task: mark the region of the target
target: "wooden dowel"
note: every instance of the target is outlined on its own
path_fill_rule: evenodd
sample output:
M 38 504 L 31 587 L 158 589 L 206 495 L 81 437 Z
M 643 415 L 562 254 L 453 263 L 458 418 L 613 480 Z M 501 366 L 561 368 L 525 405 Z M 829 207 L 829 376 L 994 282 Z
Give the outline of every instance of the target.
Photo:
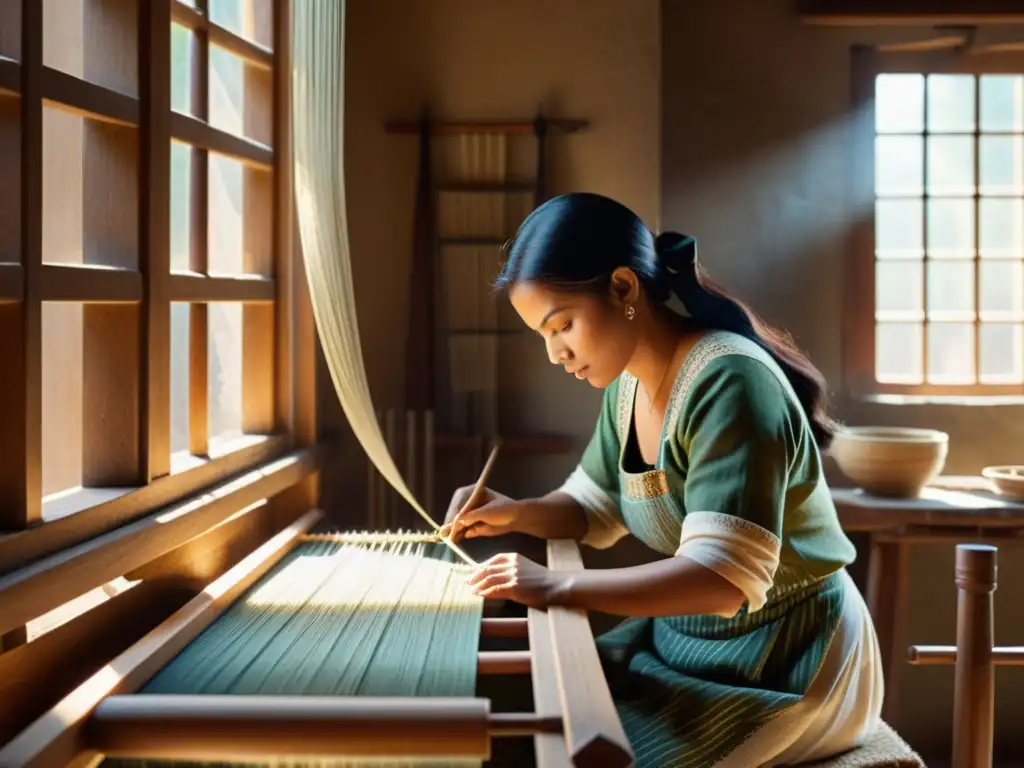
M 499 618 L 483 618 L 481 625 L 481 636 L 492 638 L 526 638 L 528 634 L 528 619 L 516 617 L 509 618 L 501 617 Z
M 992 655 L 994 631 L 993 594 L 996 588 L 996 550 L 993 546 L 960 544 L 956 548 L 956 582 L 958 589 L 957 624 L 957 656 L 955 666 L 953 741 L 952 768 L 992 768 L 994 726 L 994 668 Z
M 519 675 L 530 674 L 532 667 L 532 654 L 528 651 L 481 651 L 478 655 L 478 675 Z
M 487 699 L 446 697 L 355 697 L 191 695 L 137 694 L 107 697 L 96 709 L 90 721 L 91 747 L 111 756 L 157 759 L 216 760 L 293 755 L 317 755 L 375 757 L 414 757 L 451 756 L 488 758 L 490 754 L 490 705 Z
M 418 488 L 419 484 L 416 462 L 417 452 L 416 448 L 417 444 L 416 434 L 417 430 L 417 415 L 416 411 L 409 409 L 406 414 L 406 476 L 405 480 L 407 487 L 414 498 L 419 498 Z
M 914 665 L 948 665 L 955 664 L 957 659 L 957 646 L 936 646 L 916 645 L 909 648 L 907 659 L 908 663 Z M 992 661 L 995 666 L 1024 666 L 1024 646 L 1011 646 L 992 648 Z
M 375 530 L 378 526 L 376 518 L 376 507 L 377 485 L 376 475 L 377 471 L 373 462 L 367 457 L 367 511 L 366 516 L 368 529 Z
M 536 713 L 492 713 L 489 718 L 489 733 L 492 738 L 502 736 L 526 736 L 550 733 L 557 734 L 562 732 L 563 723 L 560 717 L 540 715 Z
M 386 490 L 386 499 L 384 527 L 389 530 L 394 529 L 396 512 L 399 497 L 396 491 L 388 484 Z M 394 408 L 388 408 L 385 413 L 385 441 L 389 453 L 393 458 L 396 452 L 395 427 L 396 414 Z
M 375 471 L 375 479 L 377 488 L 375 496 L 375 524 L 377 528 L 383 530 L 387 527 L 385 511 L 388 491 L 389 487 L 383 475 L 379 471 Z M 377 409 L 376 415 L 378 423 L 383 431 L 384 419 L 383 410 Z M 387 439 L 385 435 L 385 443 L 387 443 Z

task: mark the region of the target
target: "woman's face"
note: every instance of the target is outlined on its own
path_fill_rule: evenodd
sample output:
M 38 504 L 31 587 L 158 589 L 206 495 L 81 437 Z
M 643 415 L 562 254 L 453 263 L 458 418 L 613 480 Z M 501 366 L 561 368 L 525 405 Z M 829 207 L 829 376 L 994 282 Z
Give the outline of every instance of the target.
M 525 324 L 543 338 L 550 362 L 564 367 L 566 371 L 598 388 L 607 387 L 623 372 L 637 345 L 637 327 L 626 316 L 626 305 L 610 295 L 606 298 L 582 292 L 560 291 L 535 283 L 526 282 L 514 285 L 509 292 L 510 301 Z

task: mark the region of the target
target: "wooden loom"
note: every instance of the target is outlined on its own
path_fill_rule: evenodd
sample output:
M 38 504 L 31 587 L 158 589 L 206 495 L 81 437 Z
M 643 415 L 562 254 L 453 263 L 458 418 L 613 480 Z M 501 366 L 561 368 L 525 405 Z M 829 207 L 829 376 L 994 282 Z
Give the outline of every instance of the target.
M 95 766 L 105 757 L 204 760 L 266 760 L 278 757 L 324 756 L 369 759 L 393 758 L 400 742 L 402 758 L 488 759 L 494 739 L 513 736 L 533 736 L 537 765 L 613 768 L 632 764 L 632 753 L 607 688 L 586 613 L 572 609 L 529 610 L 526 618 L 482 619 L 481 636 L 527 639 L 528 650 L 480 652 L 477 674 L 531 674 L 535 711 L 520 713 L 493 712 L 488 698 L 424 698 L 272 696 L 169 696 L 136 692 L 298 544 L 316 537 L 310 533 L 322 514 L 311 510 L 222 575 L 191 601 L 61 700 L 0 750 L 0 767 Z M 548 567 L 576 571 L 583 567 L 576 542 L 562 540 L 548 542 Z

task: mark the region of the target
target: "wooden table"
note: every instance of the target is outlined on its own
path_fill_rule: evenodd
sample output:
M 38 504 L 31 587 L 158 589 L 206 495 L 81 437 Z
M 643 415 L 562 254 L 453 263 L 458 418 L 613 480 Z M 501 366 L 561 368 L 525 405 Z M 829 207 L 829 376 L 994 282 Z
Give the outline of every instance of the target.
M 867 583 L 867 602 L 878 636 L 885 674 L 886 691 L 883 716 L 889 722 L 895 722 L 898 705 L 900 679 L 906 658 L 906 623 L 909 590 L 908 551 L 911 544 L 948 542 L 952 545 L 969 541 L 1024 542 L 1024 502 L 1014 501 L 991 491 L 986 481 L 979 477 L 942 477 L 915 499 L 891 499 L 876 497 L 856 489 L 834 488 L 832 493 L 844 531 L 871 535 Z

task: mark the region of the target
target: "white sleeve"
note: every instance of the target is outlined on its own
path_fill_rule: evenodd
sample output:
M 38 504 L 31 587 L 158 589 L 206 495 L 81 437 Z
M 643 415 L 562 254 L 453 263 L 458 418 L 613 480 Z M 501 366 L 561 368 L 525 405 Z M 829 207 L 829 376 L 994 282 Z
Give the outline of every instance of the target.
M 781 541 L 775 534 L 747 520 L 718 512 L 690 512 L 684 519 L 680 545 L 676 552 L 676 556 L 684 556 L 705 566 L 736 586 L 746 598 L 749 612 L 759 611 L 765 604 L 767 593 L 772 588 L 779 561 Z
M 580 465 L 574 471 L 558 490 L 572 497 L 584 510 L 589 528 L 581 543 L 597 549 L 609 548 L 629 533 L 622 520 L 620 512 L 614 500 L 588 476 Z

